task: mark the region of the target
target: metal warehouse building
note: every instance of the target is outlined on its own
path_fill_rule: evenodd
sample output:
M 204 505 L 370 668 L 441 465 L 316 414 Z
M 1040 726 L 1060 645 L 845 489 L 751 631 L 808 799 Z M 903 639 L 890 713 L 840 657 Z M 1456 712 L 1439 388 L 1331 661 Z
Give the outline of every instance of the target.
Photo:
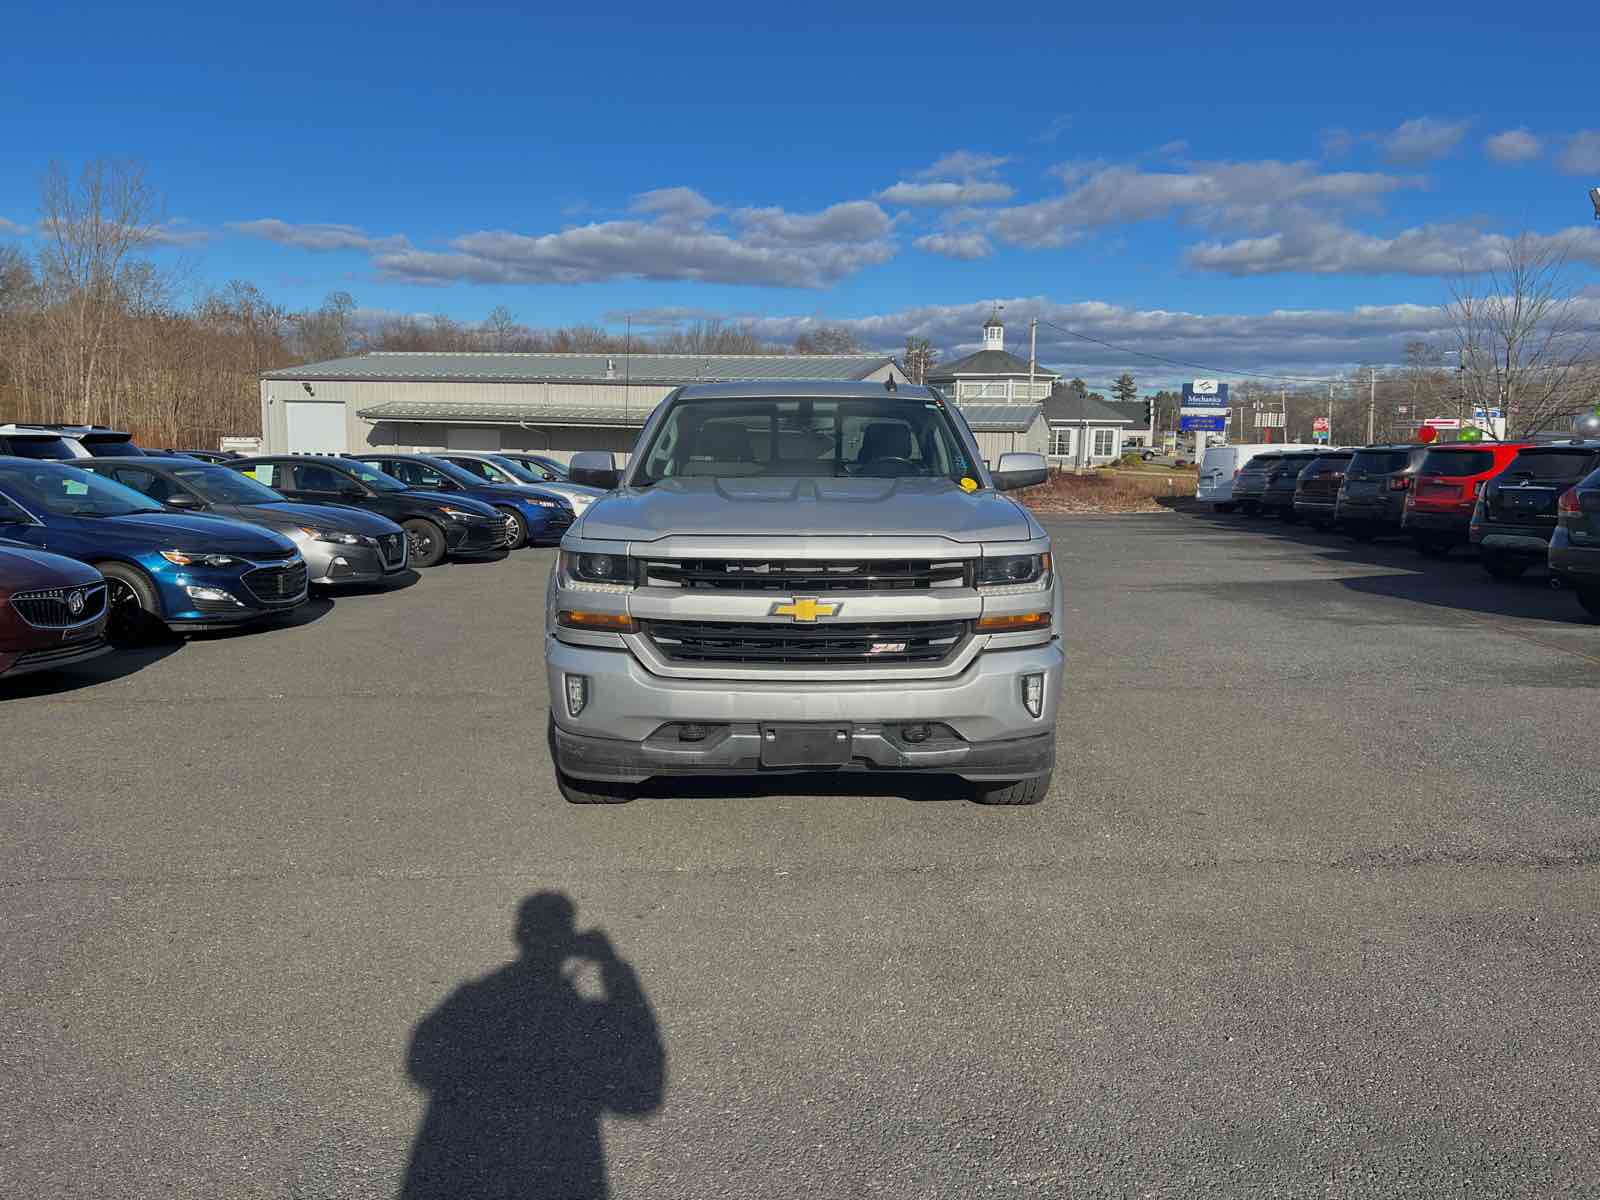
M 787 379 L 907 382 L 896 360 L 882 355 L 737 355 L 377 352 L 266 372 L 261 377 L 262 430 L 266 451 L 339 453 L 365 450 L 510 449 L 543 452 L 564 461 L 581 449 L 629 451 L 646 417 L 674 387 L 691 383 Z

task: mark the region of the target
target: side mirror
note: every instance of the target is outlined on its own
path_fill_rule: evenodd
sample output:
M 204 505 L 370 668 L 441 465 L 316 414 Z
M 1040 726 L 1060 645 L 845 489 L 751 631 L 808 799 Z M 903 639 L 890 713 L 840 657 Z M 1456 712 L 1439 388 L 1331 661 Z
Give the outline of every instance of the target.
M 1001 455 L 992 476 L 996 491 L 1006 491 L 1038 485 L 1045 482 L 1048 477 L 1048 468 L 1044 455 L 1027 452 L 1009 452 Z
M 344 482 L 337 489 L 336 494 L 345 498 L 362 498 L 366 495 L 366 491 L 361 485 L 351 482 Z
M 610 491 L 620 484 L 621 472 L 616 465 L 614 453 L 607 451 L 588 451 L 575 454 L 570 462 L 569 475 L 573 483 L 601 488 Z
M 168 497 L 164 502 L 166 506 L 175 509 L 189 511 L 197 510 L 203 507 L 201 501 L 192 494 L 180 492 Z

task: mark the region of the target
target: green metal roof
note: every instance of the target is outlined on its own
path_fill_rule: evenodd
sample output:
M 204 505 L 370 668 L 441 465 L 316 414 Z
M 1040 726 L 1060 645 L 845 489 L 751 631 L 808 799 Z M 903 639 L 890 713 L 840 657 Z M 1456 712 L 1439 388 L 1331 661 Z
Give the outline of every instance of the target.
M 883 355 L 755 355 L 504 353 L 389 352 L 385 351 L 262 372 L 262 379 L 294 381 L 452 382 L 522 383 L 538 382 L 621 383 L 677 385 L 695 382 L 731 382 L 778 379 L 860 380 L 895 361 Z

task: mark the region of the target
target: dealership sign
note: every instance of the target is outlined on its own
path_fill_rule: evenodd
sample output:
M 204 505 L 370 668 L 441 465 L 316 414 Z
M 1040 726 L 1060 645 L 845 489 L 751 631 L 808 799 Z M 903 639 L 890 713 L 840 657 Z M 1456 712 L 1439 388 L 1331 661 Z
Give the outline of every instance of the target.
M 1205 415 L 1186 415 L 1180 414 L 1179 427 L 1181 432 L 1206 432 L 1217 433 L 1224 432 L 1226 428 L 1226 418 L 1223 414 Z
M 1184 409 L 1209 410 L 1229 407 L 1229 385 L 1215 380 L 1198 379 L 1182 384 L 1182 404 Z

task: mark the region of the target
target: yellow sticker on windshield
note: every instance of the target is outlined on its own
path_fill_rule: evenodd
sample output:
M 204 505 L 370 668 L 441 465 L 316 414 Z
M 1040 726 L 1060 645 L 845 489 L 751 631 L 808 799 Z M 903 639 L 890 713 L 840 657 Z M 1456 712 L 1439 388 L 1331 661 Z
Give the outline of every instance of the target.
M 968 493 L 975 492 L 979 486 L 977 482 L 970 477 L 963 477 L 959 482 L 959 486 Z

